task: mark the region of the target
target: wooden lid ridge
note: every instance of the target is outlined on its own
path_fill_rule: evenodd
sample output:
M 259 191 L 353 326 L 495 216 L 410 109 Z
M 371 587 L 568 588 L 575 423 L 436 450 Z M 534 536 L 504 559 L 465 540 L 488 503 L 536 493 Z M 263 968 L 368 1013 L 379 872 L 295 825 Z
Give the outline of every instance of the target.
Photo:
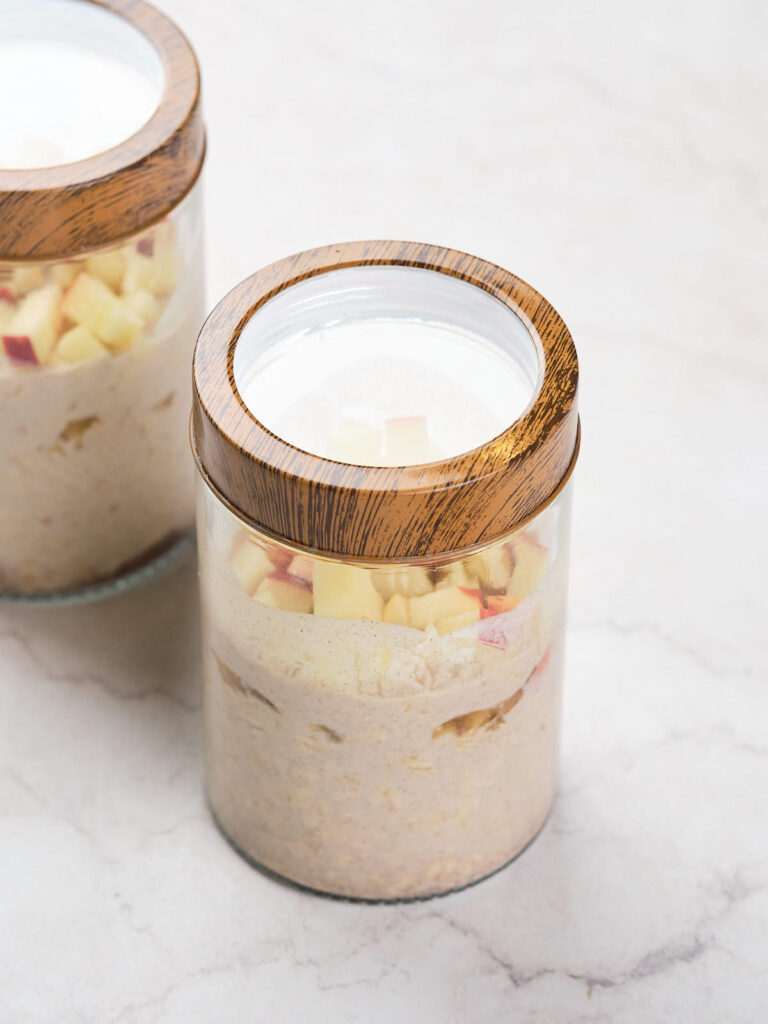
M 518 527 L 552 500 L 570 474 L 578 452 L 579 432 L 577 409 L 578 362 L 571 336 L 559 315 L 534 289 L 507 271 L 464 253 L 419 243 L 371 241 L 323 247 L 288 257 L 247 278 L 220 301 L 204 325 L 195 350 L 192 443 L 197 463 L 210 487 L 236 515 L 267 533 L 302 548 L 330 555 L 373 561 L 437 557 L 497 540 Z M 482 288 L 501 301 L 526 324 L 542 354 L 544 370 L 536 396 L 526 412 L 502 434 L 472 451 L 429 464 L 400 467 L 366 467 L 337 462 L 299 450 L 268 431 L 246 407 L 234 383 L 233 356 L 239 335 L 256 310 L 280 291 L 304 279 L 333 270 L 366 265 L 413 266 L 448 274 Z

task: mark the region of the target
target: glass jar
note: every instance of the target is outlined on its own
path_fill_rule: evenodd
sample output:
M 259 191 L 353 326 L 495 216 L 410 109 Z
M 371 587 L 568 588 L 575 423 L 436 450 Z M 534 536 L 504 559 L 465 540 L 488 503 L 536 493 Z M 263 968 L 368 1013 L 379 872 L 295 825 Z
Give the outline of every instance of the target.
M 197 62 L 182 33 L 164 16 L 145 3 L 98 0 L 6 0 L 1 16 L 0 86 L 9 100 L 0 158 L 0 597 L 14 599 L 81 599 L 120 589 L 165 559 L 190 531 L 194 514 L 194 478 L 185 455 L 189 398 L 188 367 L 204 307 L 200 173 L 205 153 Z
M 578 453 L 577 360 L 569 332 L 552 307 L 529 286 L 495 265 L 449 250 L 409 243 L 370 242 L 316 249 L 273 265 L 243 282 L 220 303 L 202 330 L 195 353 L 192 442 L 200 476 L 198 526 L 202 603 L 208 793 L 214 816 L 229 841 L 251 862 L 307 888 L 344 897 L 375 900 L 425 897 L 474 883 L 512 860 L 542 828 L 554 799 L 559 738 L 569 526 L 569 478 Z

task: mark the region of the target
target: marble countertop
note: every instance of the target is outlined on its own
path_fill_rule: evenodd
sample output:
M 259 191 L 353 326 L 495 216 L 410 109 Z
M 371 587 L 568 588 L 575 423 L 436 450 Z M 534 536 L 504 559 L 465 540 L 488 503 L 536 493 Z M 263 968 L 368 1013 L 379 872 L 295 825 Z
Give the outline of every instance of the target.
M 581 356 L 583 445 L 576 483 L 562 782 L 556 810 L 538 841 L 510 869 L 464 893 L 413 905 L 355 906 L 298 893 L 250 870 L 216 833 L 202 799 L 197 613 L 194 565 L 121 598 L 78 609 L 0 609 L 0 1020 L 14 1024 L 196 1024 L 200 1022 L 348 1024 L 610 1024 L 757 1024 L 768 1019 L 768 631 L 766 627 L 766 254 L 765 11 L 747 0 L 609 6 L 546 1 L 330 3 L 163 0 L 197 45 L 204 68 L 210 155 L 206 180 L 211 301 L 266 261 L 305 247 L 353 237 L 404 237 L 453 245 L 506 265 L 550 297 L 571 327 Z

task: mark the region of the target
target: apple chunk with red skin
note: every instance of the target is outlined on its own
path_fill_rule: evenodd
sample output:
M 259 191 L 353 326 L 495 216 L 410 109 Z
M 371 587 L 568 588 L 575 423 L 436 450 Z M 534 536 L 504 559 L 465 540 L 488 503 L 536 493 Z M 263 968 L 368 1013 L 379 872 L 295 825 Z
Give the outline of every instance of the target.
M 505 594 L 503 595 L 488 595 L 485 607 L 482 608 L 481 617 L 484 619 L 493 617 L 515 609 L 520 603 L 522 599 L 516 595 Z
M 68 289 L 61 304 L 62 313 L 75 323 L 85 326 L 106 346 L 119 350 L 129 349 L 144 328 L 144 319 L 122 299 L 115 296 L 103 281 L 93 275 L 83 272 L 73 282 Z
M 288 575 L 303 582 L 307 587 L 311 588 L 313 583 L 313 564 L 312 559 L 307 556 L 299 555 L 294 557 L 288 565 L 286 571 Z
M 46 362 L 52 351 L 56 341 L 61 318 L 59 308 L 61 290 L 58 285 L 52 284 L 28 293 L 24 298 L 4 328 L 2 338 L 5 351 L 11 361 L 24 364 L 39 365 Z
M 261 583 L 254 594 L 254 598 L 265 604 L 287 611 L 299 612 L 308 614 L 312 611 L 313 601 L 312 589 L 308 583 L 299 577 L 290 575 L 286 570 L 274 569 Z
M 507 588 L 507 593 L 518 597 L 522 599 L 528 596 L 540 583 L 546 570 L 547 556 L 547 549 L 538 544 L 536 540 L 529 534 L 525 532 L 521 532 L 514 537 L 511 543 L 514 555 L 514 568 L 510 582 Z

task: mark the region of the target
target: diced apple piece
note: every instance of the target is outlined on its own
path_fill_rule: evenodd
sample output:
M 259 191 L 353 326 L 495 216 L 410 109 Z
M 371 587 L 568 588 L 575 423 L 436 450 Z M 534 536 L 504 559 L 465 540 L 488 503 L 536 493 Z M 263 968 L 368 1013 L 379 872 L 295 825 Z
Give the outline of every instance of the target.
M 10 288 L 0 287 L 0 334 L 4 329 L 14 316 L 17 306 L 13 292 Z
M 110 347 L 123 351 L 131 347 L 143 330 L 145 325 L 144 319 L 121 298 L 113 297 L 100 318 L 96 332 L 101 341 Z
M 446 565 L 434 567 L 432 571 L 435 581 L 435 590 L 442 590 L 457 587 L 472 587 L 473 581 L 466 572 L 464 563 L 460 562 L 456 562 Z
M 59 340 L 54 353 L 56 360 L 70 364 L 88 361 L 108 355 L 108 350 L 85 325 L 77 325 L 64 333 Z
M 410 626 L 410 603 L 409 599 L 401 594 L 395 593 L 389 600 L 385 606 L 383 614 L 383 621 L 394 624 L 405 626 Z
M 253 596 L 262 581 L 274 570 L 274 566 L 267 553 L 263 548 L 253 543 L 245 535 L 239 535 L 235 542 L 229 558 L 230 565 L 240 582 L 243 589 L 248 596 Z
M 154 270 L 153 259 L 132 247 L 124 248 L 125 268 L 121 289 L 124 295 L 139 291 L 153 291 L 152 285 Z
M 65 294 L 61 307 L 65 316 L 79 324 L 84 325 L 107 346 L 122 350 L 129 348 L 144 328 L 144 319 L 118 297 L 100 279 L 83 271 L 75 280 Z
M 489 595 L 487 598 L 487 605 L 482 610 L 481 617 L 485 619 L 491 617 L 501 614 L 514 609 L 519 605 L 522 599 L 516 595 L 505 594 L 503 595 Z
M 512 574 L 514 566 L 513 556 L 507 544 L 493 546 L 485 551 L 472 555 L 464 561 L 468 575 L 478 581 L 482 586 L 492 589 L 506 589 Z
M 373 621 L 381 620 L 384 604 L 383 600 L 373 584 L 370 571 L 358 566 L 341 563 L 318 560 L 314 566 L 314 609 L 316 615 L 342 619 L 355 619 Z
M 430 439 L 426 417 L 420 416 L 391 418 L 386 421 L 385 426 L 387 460 L 393 465 L 408 465 L 435 461 L 441 458 L 441 454 Z
M 326 455 L 330 459 L 361 465 L 368 465 L 374 463 L 380 459 L 382 446 L 382 433 L 365 422 L 347 418 L 341 422 L 337 430 L 329 437 L 326 448 Z
M 80 264 L 73 262 L 66 262 L 54 263 L 49 269 L 49 275 L 52 280 L 63 288 L 68 288 L 79 272 Z
M 153 295 L 149 291 L 143 290 L 139 290 L 124 294 L 124 302 L 139 315 L 144 320 L 146 324 L 153 324 L 159 317 L 162 310 L 162 303 Z
M 289 550 L 275 545 L 267 549 L 268 556 L 274 568 L 287 569 L 294 557 Z
M 373 572 L 373 581 L 376 588 L 386 601 L 398 593 L 406 597 L 419 596 L 431 592 L 433 587 L 427 572 L 422 566 L 408 566 L 402 568 L 378 569 Z
M 16 336 L 4 334 L 2 338 L 4 350 L 6 355 L 11 362 L 20 365 L 27 364 L 31 366 L 35 366 L 40 365 L 30 339 L 28 336 Z
M 99 279 L 83 271 L 75 279 L 65 293 L 61 306 L 62 313 L 69 319 L 90 329 L 92 333 L 97 334 L 101 319 L 115 298 L 110 289 Z
M 126 256 L 122 249 L 114 249 L 96 254 L 87 258 L 85 262 L 86 271 L 101 280 L 114 291 L 118 291 L 122 283 L 125 273 Z
M 482 604 L 479 591 L 458 587 L 453 587 L 433 592 L 424 596 L 410 599 L 410 615 L 411 625 L 423 630 L 432 623 L 441 635 L 470 624 L 479 620 L 481 616 Z
M 13 286 L 17 295 L 24 295 L 45 285 L 44 268 L 40 265 L 22 264 L 14 267 L 12 275 Z
M 4 329 L 2 337 L 6 353 L 11 360 L 16 362 L 41 364 L 46 362 L 55 344 L 60 324 L 59 305 L 62 291 L 57 284 L 51 284 L 27 294 Z
M 157 226 L 153 236 L 153 247 L 152 255 L 153 273 L 151 283 L 151 289 L 155 295 L 162 296 L 169 295 L 175 289 L 177 281 L 176 250 L 173 225 L 168 221 L 164 221 Z
M 514 557 L 514 569 L 508 589 L 509 595 L 515 595 L 523 599 L 535 589 L 541 581 L 545 573 L 547 557 L 547 550 L 540 545 L 524 532 L 515 535 L 512 542 Z
M 307 556 L 300 555 L 293 558 L 287 567 L 286 571 L 290 576 L 302 581 L 309 587 L 312 587 L 313 577 L 313 560 Z
M 301 580 L 288 574 L 281 570 L 275 570 L 263 580 L 254 594 L 254 598 L 268 605 L 288 611 L 308 613 L 312 611 L 313 599 L 312 590 Z

